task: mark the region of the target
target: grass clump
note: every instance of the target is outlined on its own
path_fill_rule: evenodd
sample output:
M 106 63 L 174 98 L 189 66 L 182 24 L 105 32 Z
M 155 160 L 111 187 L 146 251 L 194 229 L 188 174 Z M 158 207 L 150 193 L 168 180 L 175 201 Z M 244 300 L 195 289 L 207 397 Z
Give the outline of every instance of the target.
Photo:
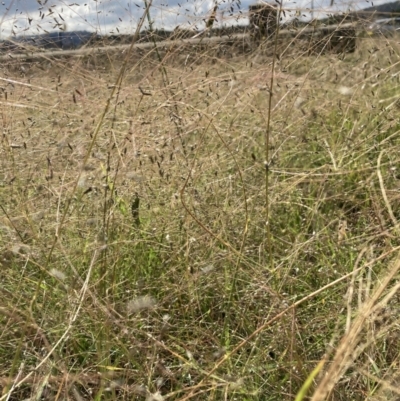
M 1 68 L 8 80 L 3 91 L 0 197 L 1 282 L 3 295 L 0 305 L 0 400 L 42 399 L 147 400 L 229 399 L 257 400 L 294 399 L 305 383 L 312 400 L 391 399 L 397 391 L 398 283 L 398 183 L 397 58 L 399 50 L 395 40 L 377 48 L 381 39 L 361 38 L 353 55 L 309 55 L 297 51 L 294 42 L 271 69 L 271 56 L 249 43 L 234 55 L 221 55 L 217 44 L 202 44 L 201 51 L 183 43 L 174 52 L 156 53 L 152 46 L 140 58 L 129 52 L 122 68 L 114 57 L 50 58 L 30 63 L 10 62 Z M 266 196 L 265 174 L 270 181 Z

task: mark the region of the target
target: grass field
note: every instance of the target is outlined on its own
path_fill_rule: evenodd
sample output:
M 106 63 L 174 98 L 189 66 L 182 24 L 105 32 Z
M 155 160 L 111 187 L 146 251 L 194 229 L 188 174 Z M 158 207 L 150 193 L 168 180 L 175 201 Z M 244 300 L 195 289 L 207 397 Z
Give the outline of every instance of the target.
M 180 47 L 157 54 L 156 50 L 101 56 L 4 62 L 0 69 L 2 138 L 0 167 L 0 285 L 0 400 L 264 400 L 323 400 L 396 400 L 399 396 L 399 220 L 399 78 L 400 49 L 397 38 L 360 38 L 356 53 L 342 55 L 324 54 L 308 55 L 293 43 L 274 50 L 273 44 L 245 50 Z

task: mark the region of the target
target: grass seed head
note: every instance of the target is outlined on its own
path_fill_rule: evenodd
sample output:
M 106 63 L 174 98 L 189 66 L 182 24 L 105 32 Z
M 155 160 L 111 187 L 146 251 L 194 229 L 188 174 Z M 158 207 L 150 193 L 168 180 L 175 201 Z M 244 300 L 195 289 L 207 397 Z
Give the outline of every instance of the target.
M 147 295 L 145 296 L 139 297 L 132 300 L 128 302 L 127 308 L 128 310 L 128 314 L 131 314 L 136 313 L 143 310 L 150 309 L 154 308 L 156 305 L 156 300 L 152 297 Z

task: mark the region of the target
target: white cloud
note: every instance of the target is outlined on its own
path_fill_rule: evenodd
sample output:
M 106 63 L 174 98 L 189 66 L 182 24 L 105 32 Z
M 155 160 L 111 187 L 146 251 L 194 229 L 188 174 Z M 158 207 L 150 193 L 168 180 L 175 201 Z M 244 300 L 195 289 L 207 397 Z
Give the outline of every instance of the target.
M 69 31 L 78 30 L 85 30 L 104 34 L 113 33 L 132 33 L 135 29 L 144 9 L 144 0 L 12 0 L 0 0 L 0 37 L 5 38 L 14 33 L 18 35 L 25 33 L 32 34 L 41 32 L 58 30 L 65 25 Z M 172 29 L 177 26 L 191 27 L 201 29 L 204 25 L 204 19 L 208 18 L 213 7 L 214 0 L 154 0 L 151 15 L 156 28 Z M 220 4 L 219 12 L 217 18 L 219 24 L 230 25 L 247 23 L 246 13 L 249 5 L 257 2 L 257 0 L 241 0 L 240 13 L 235 0 L 218 0 Z M 336 0 L 333 7 L 329 7 L 330 0 L 314 0 L 314 14 L 316 18 L 325 16 L 327 12 L 353 10 L 367 7 L 372 4 L 364 0 L 350 1 Z M 300 9 L 305 18 L 310 18 L 311 0 L 284 0 L 284 7 L 290 10 L 286 16 L 293 15 L 295 11 Z M 385 0 L 377 0 L 374 5 L 385 3 Z M 233 6 L 234 16 L 229 7 Z

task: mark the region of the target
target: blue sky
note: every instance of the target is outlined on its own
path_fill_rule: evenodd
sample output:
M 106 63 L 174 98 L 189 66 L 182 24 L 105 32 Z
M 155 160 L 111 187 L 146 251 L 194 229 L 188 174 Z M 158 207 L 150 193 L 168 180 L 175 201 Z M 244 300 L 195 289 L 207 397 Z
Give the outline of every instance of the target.
M 81 30 L 96 31 L 102 34 L 120 33 L 132 33 L 143 11 L 144 5 L 144 0 L 0 0 L 0 37 L 4 39 L 14 33 L 18 35 L 41 33 L 45 31 L 54 31 L 65 25 L 68 30 Z M 213 7 L 214 0 L 154 0 L 151 14 L 156 26 L 171 29 L 178 25 L 188 27 L 192 26 L 200 29 L 204 26 L 202 20 L 208 15 Z M 235 0 L 217 0 L 220 5 L 218 19 L 220 24 L 230 25 L 238 23 L 247 24 L 246 14 L 249 4 L 254 4 L 258 0 L 241 0 L 241 7 L 242 14 L 237 13 L 238 9 Z M 287 15 L 293 14 L 298 9 L 305 18 L 310 16 L 311 0 L 284 0 L 284 7 L 293 11 Z M 345 1 L 337 0 L 332 10 L 361 9 L 373 4 L 364 0 Z M 329 9 L 329 0 L 314 0 L 314 13 L 316 17 L 325 15 Z M 235 17 L 230 16 L 229 8 L 233 4 L 235 11 Z M 384 0 L 373 1 L 374 6 L 388 1 Z

